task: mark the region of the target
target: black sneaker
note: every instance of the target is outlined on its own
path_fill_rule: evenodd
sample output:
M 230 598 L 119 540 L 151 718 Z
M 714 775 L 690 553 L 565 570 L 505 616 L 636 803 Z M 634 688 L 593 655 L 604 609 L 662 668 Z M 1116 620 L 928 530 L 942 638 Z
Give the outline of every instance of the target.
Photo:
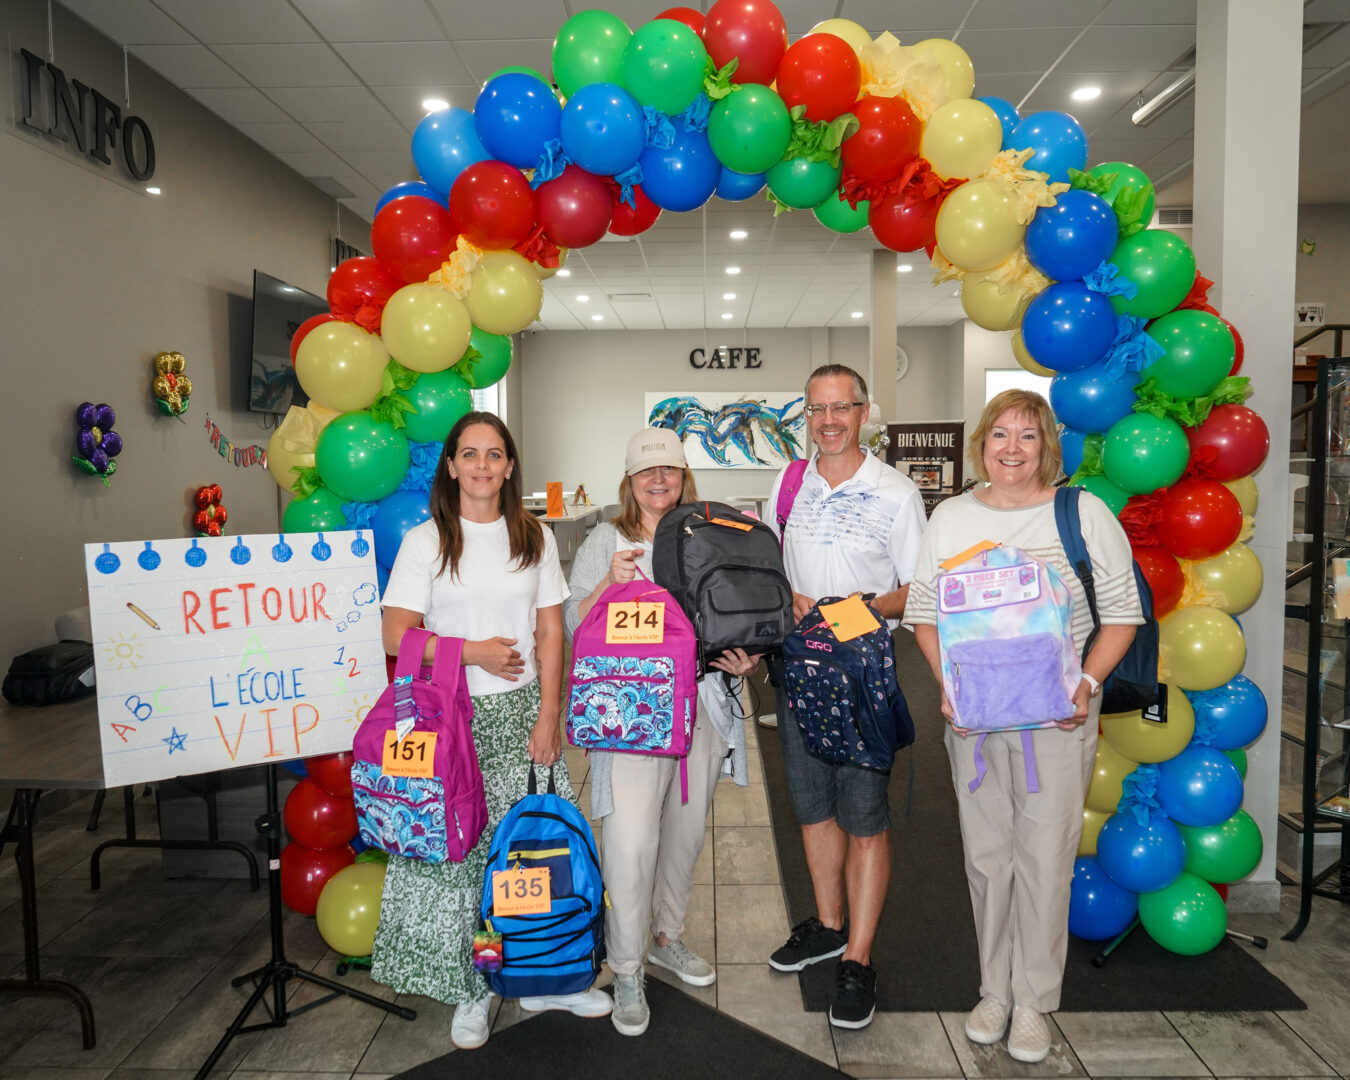
M 827 928 L 813 915 L 793 928 L 786 943 L 770 955 L 769 964 L 774 969 L 783 972 L 797 972 L 814 963 L 840 955 L 845 951 L 847 944 L 847 922 L 842 930 Z
M 872 967 L 846 960 L 841 963 L 837 977 L 835 997 L 829 1011 L 829 1021 L 832 1026 L 850 1029 L 860 1029 L 870 1025 L 875 1011 L 875 972 Z

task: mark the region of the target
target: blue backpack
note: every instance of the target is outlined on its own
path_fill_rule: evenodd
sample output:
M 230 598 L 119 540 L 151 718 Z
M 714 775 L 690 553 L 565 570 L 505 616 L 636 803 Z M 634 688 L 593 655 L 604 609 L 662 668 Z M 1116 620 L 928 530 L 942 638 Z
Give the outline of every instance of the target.
M 783 643 L 784 690 L 809 753 L 825 761 L 886 772 L 890 770 L 897 750 L 914 742 L 914 727 L 897 679 L 891 634 L 884 618 L 868 605 L 879 625 L 875 630 L 841 643 L 818 608 L 841 598 L 823 598 L 810 610 Z
M 576 806 L 557 795 L 551 769 L 546 794 L 538 794 L 535 772 L 531 765 L 527 794 L 508 811 L 493 834 L 483 883 L 480 932 L 475 938 L 475 963 L 494 993 L 509 998 L 577 993 L 590 988 L 599 973 L 604 959 L 604 913 L 608 903 L 602 880 L 597 849 L 591 828 Z M 548 906 L 542 914 L 504 915 L 495 914 L 494 873 L 542 867 L 548 869 Z

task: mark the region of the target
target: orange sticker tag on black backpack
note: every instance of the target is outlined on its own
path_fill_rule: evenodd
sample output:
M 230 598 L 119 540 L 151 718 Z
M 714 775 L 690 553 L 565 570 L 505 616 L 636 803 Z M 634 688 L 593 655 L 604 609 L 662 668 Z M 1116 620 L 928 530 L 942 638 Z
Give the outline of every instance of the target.
M 752 531 L 753 525 L 748 523 L 738 522 L 719 517 L 710 519 L 711 523 L 744 531 Z

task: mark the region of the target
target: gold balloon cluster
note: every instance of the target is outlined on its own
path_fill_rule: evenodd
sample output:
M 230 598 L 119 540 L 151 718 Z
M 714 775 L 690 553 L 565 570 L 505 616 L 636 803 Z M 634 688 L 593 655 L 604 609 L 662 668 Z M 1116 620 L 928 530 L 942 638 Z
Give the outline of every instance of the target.
M 192 386 L 191 380 L 184 373 L 186 358 L 179 352 L 160 352 L 154 359 L 155 376 L 152 382 L 152 389 L 157 405 L 166 416 L 179 416 L 188 409 Z

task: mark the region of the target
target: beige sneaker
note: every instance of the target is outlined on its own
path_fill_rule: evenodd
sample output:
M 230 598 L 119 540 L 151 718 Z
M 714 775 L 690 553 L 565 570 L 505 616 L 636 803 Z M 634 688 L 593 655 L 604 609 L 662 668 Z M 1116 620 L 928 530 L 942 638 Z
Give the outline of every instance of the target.
M 1008 1007 L 1002 1000 L 986 994 L 968 1016 L 965 1026 L 966 1037 L 972 1042 L 984 1045 L 993 1044 L 1001 1040 L 1008 1025 L 1009 1012 Z
M 1008 1040 L 1009 1054 L 1016 1060 L 1028 1063 L 1038 1063 L 1047 1057 L 1051 1047 L 1050 1033 L 1043 1017 L 1039 1012 L 1019 1006 L 1014 1006 Z

